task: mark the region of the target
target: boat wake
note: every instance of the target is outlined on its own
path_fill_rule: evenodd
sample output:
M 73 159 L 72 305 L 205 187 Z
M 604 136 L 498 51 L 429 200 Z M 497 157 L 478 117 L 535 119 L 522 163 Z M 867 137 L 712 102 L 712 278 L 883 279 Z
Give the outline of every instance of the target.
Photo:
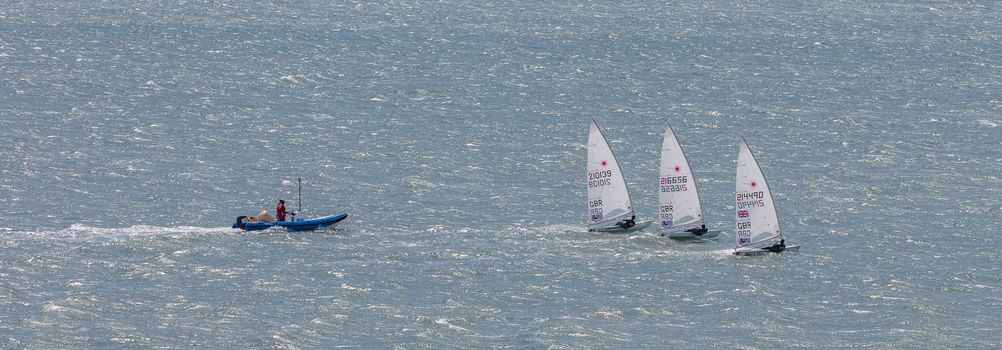
M 0 234 L 52 238 L 69 238 L 116 237 L 140 237 L 172 235 L 234 233 L 238 231 L 229 227 L 220 227 L 208 228 L 204 227 L 182 226 L 166 227 L 146 225 L 134 225 L 129 227 L 115 228 L 109 228 L 93 227 L 78 223 L 64 229 L 47 229 L 23 230 L 0 228 Z
M 543 226 L 538 229 L 543 233 L 584 233 L 588 232 L 587 227 L 583 226 L 579 226 L 566 224 L 552 224 L 554 225 Z

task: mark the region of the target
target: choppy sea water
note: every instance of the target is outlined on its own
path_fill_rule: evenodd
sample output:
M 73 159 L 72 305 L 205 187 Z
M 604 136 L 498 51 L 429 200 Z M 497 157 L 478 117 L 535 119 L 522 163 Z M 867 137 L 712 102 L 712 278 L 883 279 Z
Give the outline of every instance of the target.
M 722 2 L 670 3 L 422 2 L 152 2 L 139 3 L 16 1 L 0 9 L 0 216 L 0 348 L 13 348 L 759 348 L 1000 348 L 1000 228 L 1002 224 L 1002 65 L 1002 5 L 994 2 Z M 617 236 L 585 233 L 584 163 L 588 120 L 600 123 L 623 167 L 641 218 L 655 216 L 657 160 L 663 126 L 672 122 L 695 170 L 709 227 L 725 231 L 720 240 L 695 243 L 667 241 L 651 233 Z M 788 242 L 804 245 L 800 252 L 756 258 L 733 258 L 733 180 L 738 136 L 746 137 L 770 182 Z M 295 178 L 305 179 L 302 205 L 315 216 L 345 209 L 352 216 L 335 230 L 308 234 L 243 234 L 228 228 L 234 217 L 270 208 L 279 197 L 296 206 Z

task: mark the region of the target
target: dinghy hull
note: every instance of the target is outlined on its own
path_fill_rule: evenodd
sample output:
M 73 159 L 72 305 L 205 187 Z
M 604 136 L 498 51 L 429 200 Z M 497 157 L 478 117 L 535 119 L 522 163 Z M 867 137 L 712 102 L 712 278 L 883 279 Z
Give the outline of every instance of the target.
M 319 218 L 303 219 L 295 221 L 256 222 L 247 222 L 242 224 L 235 222 L 231 228 L 239 228 L 248 231 L 255 231 L 268 229 L 274 227 L 280 227 L 290 231 L 310 231 L 325 228 L 329 228 L 334 226 L 348 217 L 348 214 L 342 212 Z
M 741 250 L 737 250 L 733 253 L 739 256 L 756 256 L 770 254 L 778 254 L 783 253 L 775 253 L 771 251 L 766 248 L 757 248 L 753 249 Z M 783 252 L 793 251 L 799 251 L 800 245 L 790 245 L 792 246 L 787 246 Z
M 601 228 L 593 228 L 589 229 L 589 232 L 614 233 L 628 233 L 643 230 L 652 225 L 652 221 L 642 221 L 637 223 L 630 228 L 624 229 L 618 226 L 614 226 Z
M 671 239 L 683 240 L 696 239 L 709 239 L 716 238 L 720 235 L 721 231 L 717 230 L 708 230 L 705 234 L 701 235 L 697 235 L 691 232 L 681 231 L 668 233 L 664 233 L 660 234 Z

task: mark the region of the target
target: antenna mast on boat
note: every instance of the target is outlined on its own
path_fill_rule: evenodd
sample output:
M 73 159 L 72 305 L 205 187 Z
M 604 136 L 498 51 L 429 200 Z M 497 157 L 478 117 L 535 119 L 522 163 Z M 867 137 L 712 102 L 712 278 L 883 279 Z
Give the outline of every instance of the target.
M 302 179 L 300 178 L 298 178 L 298 211 L 301 212 L 302 210 L 301 190 L 302 188 Z

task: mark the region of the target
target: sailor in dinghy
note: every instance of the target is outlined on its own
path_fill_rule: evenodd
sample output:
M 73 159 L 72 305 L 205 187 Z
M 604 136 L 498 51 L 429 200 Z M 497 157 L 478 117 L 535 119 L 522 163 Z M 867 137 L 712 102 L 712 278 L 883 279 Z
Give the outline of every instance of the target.
M 625 233 L 644 229 L 651 225 L 652 221 L 646 221 L 636 222 L 636 218 L 628 188 L 624 179 L 622 171 L 607 141 L 594 120 L 591 120 L 587 151 L 587 187 L 588 230 L 594 232 Z
M 786 246 L 780 228 L 775 204 L 765 177 L 745 140 L 741 139 L 737 165 L 735 194 L 736 204 L 736 244 L 734 254 L 739 255 L 759 255 L 799 250 L 799 245 Z
M 697 189 L 696 182 L 687 158 L 670 124 L 665 127 L 661 151 L 660 172 L 658 189 L 659 207 L 659 227 L 660 235 L 675 239 L 714 238 L 720 235 L 720 230 L 708 230 L 704 222 L 699 195 Z

